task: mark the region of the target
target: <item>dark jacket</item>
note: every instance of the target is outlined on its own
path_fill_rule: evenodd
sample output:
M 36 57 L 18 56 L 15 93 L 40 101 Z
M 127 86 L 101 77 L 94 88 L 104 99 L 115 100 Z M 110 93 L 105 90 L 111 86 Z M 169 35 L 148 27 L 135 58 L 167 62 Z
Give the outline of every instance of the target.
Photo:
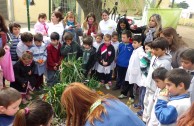
M 35 75 L 34 77 L 35 66 L 35 62 L 33 61 L 29 66 L 25 66 L 22 61 L 19 60 L 13 67 L 14 71 L 15 78 L 15 82 L 11 82 L 10 86 L 16 89 L 20 92 L 26 92 L 27 86 L 26 87 L 22 87 L 23 84 L 25 83 L 27 85 L 28 80 L 33 88 L 34 86 L 34 85 L 36 82 Z M 27 74 L 31 71 L 31 75 Z
M 107 51 L 104 53 L 101 52 L 101 48 L 106 44 L 102 43 L 104 44 L 101 44 L 98 50 L 97 55 L 97 60 L 99 64 L 103 66 L 103 65 L 102 61 L 105 60 L 103 61 L 108 63 L 107 66 L 112 65 L 110 64 L 114 61 L 115 55 L 115 50 L 113 46 L 111 45 L 110 44 L 107 48 Z
M 70 46 L 64 43 L 63 44 L 61 48 L 60 52 L 63 57 L 68 60 L 73 58 L 74 57 L 77 59 L 82 56 L 82 52 L 81 48 L 76 42 L 72 41 L 72 44 L 71 42 Z
M 96 61 L 97 56 L 96 58 L 97 54 L 96 56 L 96 48 L 92 47 L 91 49 L 87 51 L 82 48 L 83 52 L 83 57 L 82 55 L 83 59 L 83 69 L 85 70 L 85 74 L 88 74 L 89 70 L 93 67 Z M 85 55 L 87 56 L 84 56 Z

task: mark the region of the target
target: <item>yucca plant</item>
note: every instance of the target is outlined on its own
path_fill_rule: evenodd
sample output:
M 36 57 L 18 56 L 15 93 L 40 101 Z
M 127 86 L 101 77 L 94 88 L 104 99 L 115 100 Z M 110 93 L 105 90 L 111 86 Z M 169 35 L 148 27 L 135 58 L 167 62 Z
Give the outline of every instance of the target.
M 66 115 L 64 110 L 61 104 L 61 96 L 65 88 L 68 84 L 64 83 L 60 83 L 56 84 L 52 87 L 45 87 L 44 89 L 46 93 L 46 95 L 45 93 L 42 99 L 46 101 L 52 105 L 55 113 L 55 118 L 64 119 Z

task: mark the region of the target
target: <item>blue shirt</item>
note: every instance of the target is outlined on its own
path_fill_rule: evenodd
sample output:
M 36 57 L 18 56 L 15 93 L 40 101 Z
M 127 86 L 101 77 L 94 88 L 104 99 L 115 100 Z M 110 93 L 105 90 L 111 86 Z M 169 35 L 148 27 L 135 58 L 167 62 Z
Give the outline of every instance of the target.
M 117 61 L 116 62 L 118 66 L 125 67 L 127 68 L 129 63 L 130 58 L 134 49 L 131 43 L 127 44 L 123 43 L 120 43 L 118 49 Z
M 107 114 L 102 113 L 101 118 L 103 121 L 98 120 L 94 120 L 94 125 L 97 126 L 145 126 L 145 125 L 130 109 L 123 103 L 118 100 L 106 100 L 106 103 L 108 104 L 102 103 L 105 108 L 107 112 Z M 86 126 L 92 126 L 88 120 L 85 125 Z
M 0 114 L 0 126 L 11 126 L 13 122 L 14 118 L 14 116 L 9 116 L 4 114 Z

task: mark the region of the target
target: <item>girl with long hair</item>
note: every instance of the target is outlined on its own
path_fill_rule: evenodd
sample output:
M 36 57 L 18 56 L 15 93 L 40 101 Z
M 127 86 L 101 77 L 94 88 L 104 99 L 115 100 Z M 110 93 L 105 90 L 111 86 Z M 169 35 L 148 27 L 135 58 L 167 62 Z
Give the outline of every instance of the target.
M 132 126 L 145 126 L 145 125 L 128 107 L 123 103 L 111 95 L 99 96 L 95 91 L 91 90 L 83 84 L 81 83 L 76 82 L 69 84 L 65 89 L 61 98 L 61 102 L 65 109 L 67 114 L 66 123 L 67 126 L 93 126 L 91 125 L 100 126 L 119 126 L 117 125 L 127 126 L 131 125 Z

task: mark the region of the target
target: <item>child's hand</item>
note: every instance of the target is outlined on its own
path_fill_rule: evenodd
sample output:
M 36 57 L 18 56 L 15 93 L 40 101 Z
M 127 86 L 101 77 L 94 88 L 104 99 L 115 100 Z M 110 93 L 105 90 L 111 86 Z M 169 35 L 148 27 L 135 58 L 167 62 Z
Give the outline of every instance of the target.
M 23 85 L 22 83 L 22 87 L 25 88 L 26 86 L 25 82 Z
M 131 24 L 130 29 L 135 30 L 137 29 L 137 25 L 132 25 Z
M 74 28 L 71 26 L 70 25 L 68 29 L 71 30 Z
M 161 90 L 159 94 L 161 96 L 169 97 L 168 96 L 169 92 L 168 89 L 165 88 Z
M 57 70 L 57 66 L 54 66 L 54 70 Z
M 43 59 L 39 59 L 37 62 L 40 64 L 41 64 L 45 61 Z
M 107 66 L 108 64 L 108 62 L 104 62 L 103 60 L 103 66 Z
M 32 73 L 31 69 L 28 73 L 30 76 Z
M 82 25 L 78 24 L 77 23 L 76 28 L 80 28 L 81 26 Z

